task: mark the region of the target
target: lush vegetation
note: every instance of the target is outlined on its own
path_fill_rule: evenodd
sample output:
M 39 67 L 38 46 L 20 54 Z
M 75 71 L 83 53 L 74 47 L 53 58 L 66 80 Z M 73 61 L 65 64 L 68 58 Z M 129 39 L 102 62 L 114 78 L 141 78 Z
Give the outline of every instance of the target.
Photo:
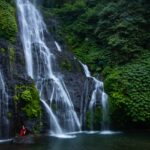
M 18 112 L 18 114 L 22 112 L 24 113 L 26 117 L 31 118 L 39 118 L 41 114 L 41 110 L 40 101 L 39 97 L 38 92 L 35 87 L 34 85 L 18 85 L 17 87 L 16 85 L 15 92 L 14 101 L 16 105 L 16 109 Z
M 150 75 L 150 27 L 150 4 L 149 0 L 74 0 L 44 0 L 42 2 L 47 18 L 51 15 L 55 15 L 58 19 L 61 22 L 55 31 L 57 36 L 62 38 L 68 45 L 70 49 L 76 56 L 79 59 L 89 65 L 91 72 L 95 75 L 102 75 L 105 82 L 105 89 L 109 96 L 111 121 L 113 126 L 117 128 L 137 127 L 141 127 L 145 128 L 150 126 Z M 16 108 L 19 114 L 23 112 L 27 118 L 37 118 L 41 113 L 40 103 L 38 93 L 33 84 L 30 86 L 21 85 L 16 86 L 14 99 Z M 13 0 L 0 0 L 0 38 L 4 38 L 12 42 L 15 41 L 17 32 L 16 14 Z M 72 67 L 69 61 L 64 59 L 61 63 L 61 69 L 71 71 Z M 14 60 L 15 52 L 14 48 L 9 48 L 9 58 L 12 63 Z M 101 118 L 97 115 L 101 111 L 97 109 L 94 113 L 94 118 Z M 89 128 L 89 122 L 90 116 L 87 112 L 87 125 Z M 7 51 L 3 48 L 0 48 L 0 53 L 4 53 Z M 93 126 L 97 127 L 97 119 Z
M 0 0 L 0 37 L 3 38 L 8 39 L 6 40 L 12 41 L 14 42 L 16 38 L 17 29 L 16 14 L 15 9 L 12 5 L 12 1 L 8 0 L 7 1 L 5 0 Z
M 131 124 L 135 127 L 148 127 L 150 122 L 150 91 L 149 93 L 150 87 L 150 75 L 149 77 L 150 71 L 150 54 L 145 54 L 141 59 L 136 61 L 133 63 L 124 66 L 118 67 L 110 71 L 111 70 L 104 72 L 108 75 L 106 75 L 105 85 L 109 94 L 111 105 L 111 115 L 112 121 L 115 127 L 119 127 L 126 128 L 124 127 L 132 128 Z
M 75 54 L 82 60 L 90 65 L 92 71 L 94 72 L 98 71 L 102 69 L 104 65 L 113 65 L 124 64 L 139 56 L 141 52 L 148 50 L 149 44 L 148 42 L 149 38 L 148 28 L 149 22 L 149 13 L 147 3 L 135 1 L 131 2 L 126 1 L 110 2 L 104 1 L 103 3 L 99 2 L 86 2 L 86 0 L 77 0 L 74 4 L 70 4 L 66 3 L 63 7 L 55 10 L 55 12 L 62 20 L 62 29 L 60 32 L 66 40 Z
M 109 96 L 111 112 L 111 117 L 113 126 L 118 128 L 137 127 L 148 127 L 150 124 L 150 96 L 149 92 L 150 88 L 149 84 L 150 80 L 149 74 L 150 52 L 149 53 L 150 47 L 150 27 L 149 29 L 150 21 L 150 3 L 146 0 L 134 0 L 132 1 L 126 0 L 76 0 L 74 1 L 62 1 L 59 4 L 55 1 L 54 9 L 50 9 L 47 11 L 56 15 L 61 22 L 56 34 L 63 38 L 73 52 L 79 59 L 88 64 L 93 74 L 103 75 L 105 83 L 105 88 Z M 46 6 L 50 8 L 51 6 L 47 4 Z
M 15 91 L 13 99 L 15 108 L 13 111 L 13 113 L 9 113 L 8 116 L 10 118 L 14 117 L 13 118 L 15 122 L 15 131 L 16 133 L 20 132 L 18 130 L 22 124 L 24 124 L 28 122 L 32 122 L 32 126 L 31 124 L 29 127 L 30 132 L 34 133 L 38 133 L 40 132 L 42 127 L 41 118 L 42 110 L 41 106 L 38 92 L 34 84 L 19 84 L 15 86 Z

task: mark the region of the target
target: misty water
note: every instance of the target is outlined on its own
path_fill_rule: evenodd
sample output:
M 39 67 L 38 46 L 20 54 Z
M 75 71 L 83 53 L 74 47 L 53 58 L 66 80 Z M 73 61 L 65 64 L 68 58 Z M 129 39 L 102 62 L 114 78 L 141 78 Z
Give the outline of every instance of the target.
M 86 133 L 81 133 L 76 135 L 76 137 L 73 136 L 73 137 L 69 139 L 67 138 L 58 138 L 44 135 L 35 137 L 32 139 L 34 143 L 32 144 L 20 144 L 22 145 L 16 144 L 0 144 L 0 150 L 12 150 L 10 149 L 19 150 L 72 150 L 70 149 L 79 150 L 149 150 L 150 148 L 150 133 L 136 133 L 138 132 L 130 133 L 125 133 L 105 134 L 100 134 L 99 132 L 94 134 Z

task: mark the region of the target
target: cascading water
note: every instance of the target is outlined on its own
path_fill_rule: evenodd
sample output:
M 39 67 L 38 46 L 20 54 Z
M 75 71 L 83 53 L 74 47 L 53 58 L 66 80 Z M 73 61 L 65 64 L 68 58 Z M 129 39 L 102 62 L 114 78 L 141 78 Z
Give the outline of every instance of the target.
M 68 91 L 64 82 L 59 72 L 56 71 L 54 72 L 52 63 L 55 64 L 55 56 L 51 51 L 46 44 L 45 40 L 44 35 L 47 31 L 46 26 L 39 12 L 32 3 L 28 0 L 16 0 L 18 9 L 18 13 L 20 26 L 22 43 L 23 45 L 26 63 L 27 72 L 30 77 L 35 81 L 37 88 L 40 94 L 41 101 L 48 115 L 50 125 L 51 133 L 56 134 L 60 134 L 69 132 L 80 131 L 80 123 L 76 113 Z M 61 52 L 61 49 L 56 41 L 54 41 L 54 45 L 56 46 L 57 50 Z
M 58 51 L 61 52 L 62 50 L 59 44 L 55 41 L 55 45 L 56 45 Z
M 9 121 L 8 116 L 9 108 L 8 110 L 9 98 L 7 92 L 7 90 L 5 82 L 1 71 L 0 72 L 0 138 L 8 138 L 9 134 Z
M 98 80 L 94 77 L 92 77 L 90 72 L 87 66 L 87 65 L 84 64 L 80 62 L 84 70 L 85 74 L 87 78 L 92 78 L 94 82 L 94 88 L 92 92 L 91 99 L 89 104 L 89 108 L 91 115 L 90 128 L 91 130 L 95 129 L 93 127 L 93 120 L 94 122 L 93 114 L 94 112 L 93 111 L 96 104 L 96 102 L 97 102 L 101 103 L 102 107 L 102 117 L 101 130 L 108 130 L 109 128 L 108 123 L 109 119 L 108 114 L 108 97 L 106 93 L 104 91 L 104 87 L 103 82 L 102 82 Z M 99 94 L 100 96 L 100 97 L 98 96 Z

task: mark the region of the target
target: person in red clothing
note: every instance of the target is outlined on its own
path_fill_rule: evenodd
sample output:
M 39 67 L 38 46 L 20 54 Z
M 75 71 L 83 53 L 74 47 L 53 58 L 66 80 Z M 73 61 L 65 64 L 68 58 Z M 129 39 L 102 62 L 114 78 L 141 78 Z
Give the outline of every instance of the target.
M 25 136 L 27 131 L 27 130 L 24 125 L 23 125 L 21 129 L 20 130 L 19 135 L 21 136 Z

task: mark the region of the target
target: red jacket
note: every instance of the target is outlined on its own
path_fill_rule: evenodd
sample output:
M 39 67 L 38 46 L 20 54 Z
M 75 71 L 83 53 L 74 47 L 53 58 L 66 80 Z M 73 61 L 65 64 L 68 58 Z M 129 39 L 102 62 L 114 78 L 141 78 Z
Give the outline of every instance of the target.
M 20 132 L 19 133 L 20 136 L 25 136 L 26 134 L 26 128 L 21 128 Z

